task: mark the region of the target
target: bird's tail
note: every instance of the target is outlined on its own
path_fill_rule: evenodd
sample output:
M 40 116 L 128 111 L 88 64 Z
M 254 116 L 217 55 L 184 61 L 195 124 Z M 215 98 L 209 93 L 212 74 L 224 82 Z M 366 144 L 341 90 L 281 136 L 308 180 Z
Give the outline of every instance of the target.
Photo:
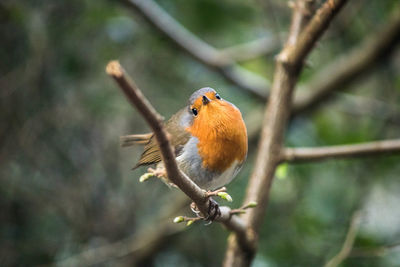
M 121 136 L 120 139 L 120 143 L 122 147 L 126 147 L 138 144 L 140 145 L 144 145 L 148 143 L 150 140 L 153 134 L 151 133 L 147 133 L 149 134 L 140 134 Z

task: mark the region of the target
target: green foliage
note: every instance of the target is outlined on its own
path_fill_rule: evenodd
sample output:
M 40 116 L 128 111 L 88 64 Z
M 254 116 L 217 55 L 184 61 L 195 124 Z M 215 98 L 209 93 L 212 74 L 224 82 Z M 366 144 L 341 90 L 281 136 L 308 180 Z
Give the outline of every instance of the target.
M 229 202 L 232 202 L 233 200 L 232 198 L 228 193 L 224 192 L 219 192 L 218 195 L 219 197 Z
M 285 179 L 287 177 L 288 169 L 288 164 L 286 163 L 282 163 L 284 164 L 280 164 L 276 169 L 276 171 L 275 176 L 279 179 Z

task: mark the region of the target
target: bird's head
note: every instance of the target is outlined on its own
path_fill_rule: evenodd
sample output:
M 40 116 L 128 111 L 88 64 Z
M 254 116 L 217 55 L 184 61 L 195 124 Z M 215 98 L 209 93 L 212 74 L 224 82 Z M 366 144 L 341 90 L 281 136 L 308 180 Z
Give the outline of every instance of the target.
M 221 96 L 213 89 L 209 87 L 205 87 L 200 89 L 193 93 L 189 99 L 188 107 L 188 111 L 192 116 L 192 125 L 201 124 L 207 124 L 211 126 L 218 126 L 216 125 L 224 126 L 219 123 L 228 120 L 237 120 L 241 121 L 242 117 L 240 111 L 231 103 L 221 98 Z

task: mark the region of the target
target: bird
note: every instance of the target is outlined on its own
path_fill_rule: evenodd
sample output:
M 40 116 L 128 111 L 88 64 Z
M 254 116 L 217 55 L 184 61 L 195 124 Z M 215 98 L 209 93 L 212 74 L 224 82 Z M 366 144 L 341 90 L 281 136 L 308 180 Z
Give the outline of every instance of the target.
M 187 105 L 172 116 L 165 124 L 165 128 L 169 135 L 170 141 L 174 151 L 178 167 L 183 172 L 195 183 L 204 190 L 215 190 L 222 187 L 231 182 L 238 173 L 247 157 L 248 145 L 247 130 L 240 110 L 233 104 L 224 99 L 213 89 L 209 87 L 204 87 L 194 92 L 189 98 Z M 144 166 L 157 164 L 157 169 L 163 169 L 161 153 L 155 137 L 153 133 L 128 135 L 121 137 L 121 146 L 144 145 L 144 150 L 139 160 L 133 169 Z M 164 168 L 164 172 L 156 172 L 158 176 L 163 176 L 168 181 Z M 149 168 L 152 172 L 156 170 Z

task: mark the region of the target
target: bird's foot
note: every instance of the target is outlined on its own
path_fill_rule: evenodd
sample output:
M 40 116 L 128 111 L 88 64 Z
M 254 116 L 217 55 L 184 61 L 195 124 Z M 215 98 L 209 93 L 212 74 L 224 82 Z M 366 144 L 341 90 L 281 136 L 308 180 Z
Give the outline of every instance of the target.
M 159 178 L 163 178 L 166 179 L 167 175 L 166 171 L 164 167 L 158 167 L 157 165 L 156 169 L 150 168 L 148 168 L 147 172 Z
M 193 213 L 195 213 L 197 217 L 200 217 L 200 211 L 197 206 L 193 201 L 190 205 L 190 209 L 191 209 Z
M 165 168 L 157 166 L 157 168 L 156 169 L 150 168 L 148 168 L 147 172 L 142 175 L 139 180 L 140 182 L 144 182 L 153 177 L 156 177 L 162 179 L 163 181 L 167 180 L 167 176 Z
M 168 186 L 177 188 L 177 186 L 171 182 L 169 181 L 165 167 L 161 165 L 159 165 L 155 168 L 157 169 L 149 168 L 148 169 L 146 174 L 157 177 L 158 178 L 162 181 Z
M 190 207 L 193 212 L 194 213 L 195 213 L 197 217 L 201 218 L 206 221 L 209 222 L 205 225 L 211 224 L 215 219 L 221 215 L 221 212 L 219 208 L 219 204 L 214 200 L 210 197 L 209 200 L 209 204 L 207 214 L 202 215 L 196 204 L 193 201 L 190 206 Z
M 221 216 L 221 212 L 219 208 L 219 204 L 214 200 L 210 197 L 209 200 L 209 204 L 208 213 L 204 220 L 208 221 L 208 224 L 211 224 L 217 217 Z

